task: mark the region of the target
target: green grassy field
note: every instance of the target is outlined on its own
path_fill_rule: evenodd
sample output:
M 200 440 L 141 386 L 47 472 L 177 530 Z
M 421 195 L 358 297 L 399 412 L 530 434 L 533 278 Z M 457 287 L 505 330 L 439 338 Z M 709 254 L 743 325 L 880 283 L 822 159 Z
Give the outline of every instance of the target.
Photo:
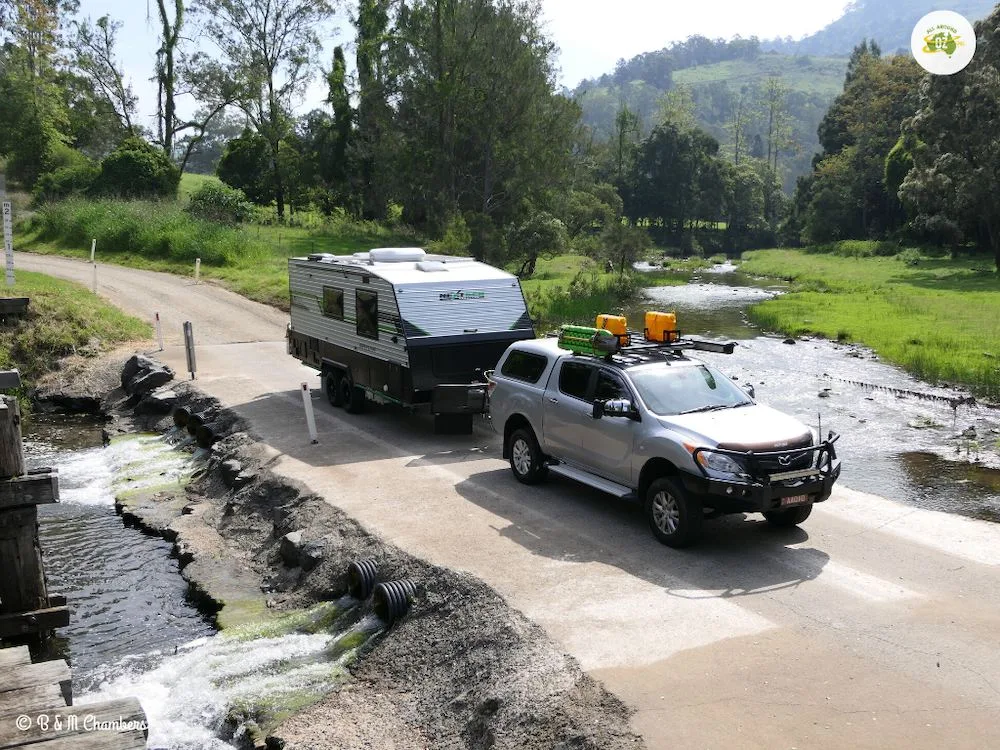
M 741 270 L 750 274 L 787 279 L 794 282 L 793 292 L 751 308 L 751 318 L 764 328 L 792 335 L 814 333 L 833 339 L 859 342 L 873 348 L 880 356 L 931 382 L 957 383 L 968 386 L 978 395 L 1000 400 L 1000 277 L 985 260 L 955 260 L 920 257 L 914 249 L 894 257 L 844 257 L 832 254 L 789 250 L 766 250 L 746 254 Z
M 741 86 L 755 82 L 762 82 L 773 76 L 777 77 L 792 91 L 834 97 L 842 91 L 847 59 L 838 57 L 797 57 L 775 53 L 766 53 L 751 61 L 734 60 L 679 70 L 673 73 L 674 85 L 700 86 L 706 84 L 725 81 L 733 91 L 739 91 Z
M 89 257 L 90 238 L 97 238 L 97 258 L 105 262 L 193 276 L 196 257 L 202 259 L 201 276 L 217 280 L 235 292 L 264 303 L 288 309 L 287 258 L 314 252 L 346 254 L 381 246 L 421 244 L 411 231 L 390 229 L 371 222 L 355 222 L 334 217 L 326 219 L 311 215 L 301 217 L 306 226 L 247 225 L 239 227 L 228 227 L 192 218 L 184 210 L 184 200 L 165 202 L 73 199 L 40 207 L 29 222 L 18 227 L 17 248 L 36 253 Z
M 182 174 L 178 190 L 178 198 L 182 200 L 188 200 L 195 191 L 207 183 L 219 183 L 220 181 L 216 176 L 210 175 L 196 174 L 186 172 Z
M 15 286 L 5 288 L 7 297 L 30 297 L 28 318 L 0 328 L 0 369 L 18 368 L 26 387 L 40 376 L 54 369 L 58 359 L 83 349 L 96 355 L 92 340 L 99 342 L 99 349 L 128 341 L 148 339 L 152 334 L 149 324 L 125 314 L 105 302 L 81 285 L 26 271 L 17 271 Z

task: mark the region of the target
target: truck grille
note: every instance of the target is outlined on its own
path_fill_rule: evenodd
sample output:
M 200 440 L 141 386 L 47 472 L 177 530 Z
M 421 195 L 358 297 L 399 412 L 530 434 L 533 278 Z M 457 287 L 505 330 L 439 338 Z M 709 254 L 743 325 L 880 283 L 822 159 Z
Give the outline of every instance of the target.
M 776 457 L 772 457 L 762 458 L 757 460 L 757 473 L 765 475 L 769 475 L 789 471 L 807 469 L 813 467 L 814 453 L 810 451 L 805 453 L 798 454 L 792 453 L 786 454 L 782 454 Z
M 753 457 L 739 457 L 739 462 L 744 465 L 751 474 L 759 478 L 763 478 L 778 473 L 808 469 L 814 466 L 816 452 L 811 450 L 802 451 L 813 446 L 811 437 L 806 437 L 788 446 L 778 447 L 771 445 L 756 445 L 751 448 L 747 446 L 719 446 L 730 450 L 747 451 L 752 451 Z

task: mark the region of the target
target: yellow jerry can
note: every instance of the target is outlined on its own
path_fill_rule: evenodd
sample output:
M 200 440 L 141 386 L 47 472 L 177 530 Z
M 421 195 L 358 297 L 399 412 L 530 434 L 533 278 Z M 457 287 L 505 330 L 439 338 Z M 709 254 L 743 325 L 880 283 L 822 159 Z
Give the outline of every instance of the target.
M 645 314 L 645 338 L 650 342 L 670 343 L 679 340 L 675 313 L 669 313 L 650 311 Z

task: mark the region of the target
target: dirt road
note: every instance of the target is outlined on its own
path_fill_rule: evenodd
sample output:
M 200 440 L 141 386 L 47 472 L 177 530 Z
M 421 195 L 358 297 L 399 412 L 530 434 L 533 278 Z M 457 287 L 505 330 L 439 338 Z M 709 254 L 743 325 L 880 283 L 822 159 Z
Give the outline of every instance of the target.
M 318 389 L 319 377 L 284 354 L 285 315 L 213 287 L 166 275 L 101 266 L 98 292 L 125 310 L 148 318 L 157 308 L 165 322 L 168 344 L 179 341 L 180 322 L 191 319 L 197 336 L 200 387 L 249 419 L 259 435 L 282 455 L 276 470 L 296 477 L 371 528 L 416 555 L 478 575 L 539 624 L 587 669 L 638 711 L 633 722 L 652 748 L 975 748 L 1000 746 L 1000 525 L 918 509 L 841 488 L 801 529 L 777 533 L 756 517 L 709 522 L 703 545 L 681 553 L 655 543 L 637 508 L 557 478 L 535 489 L 517 485 L 500 456 L 499 442 L 487 427 L 470 437 L 434 437 L 426 420 L 386 408 L 353 417 L 315 398 L 321 444 L 309 444 L 298 385 L 303 381 Z M 18 267 L 90 283 L 90 266 L 73 260 L 17 255 Z M 161 357 L 183 374 L 183 350 L 170 344 Z

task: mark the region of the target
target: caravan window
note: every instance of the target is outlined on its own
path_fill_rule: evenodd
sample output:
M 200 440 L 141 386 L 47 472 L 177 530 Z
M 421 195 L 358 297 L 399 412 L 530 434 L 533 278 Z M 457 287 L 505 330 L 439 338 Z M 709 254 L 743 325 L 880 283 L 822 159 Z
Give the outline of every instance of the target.
M 378 296 L 376 291 L 365 291 L 358 289 L 356 293 L 356 309 L 357 335 L 378 340 Z
M 323 293 L 322 302 L 322 312 L 324 316 L 340 320 L 344 320 L 344 293 L 342 289 L 324 286 L 322 289 Z

